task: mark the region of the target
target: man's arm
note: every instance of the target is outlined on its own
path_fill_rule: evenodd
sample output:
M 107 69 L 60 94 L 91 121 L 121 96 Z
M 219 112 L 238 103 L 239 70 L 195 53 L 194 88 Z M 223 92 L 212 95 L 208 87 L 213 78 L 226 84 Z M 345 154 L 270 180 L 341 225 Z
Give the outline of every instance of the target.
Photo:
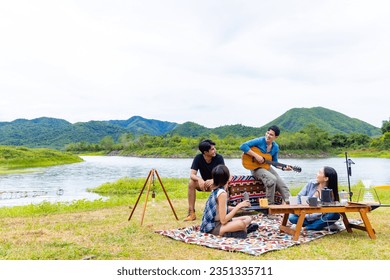
M 194 180 L 195 181 L 199 181 L 197 180 L 201 179 L 198 175 L 197 177 L 197 172 L 199 171 L 192 169 L 191 170 L 190 175 L 190 179 Z
M 251 147 L 258 147 L 260 144 L 261 143 L 260 138 L 255 138 L 244 143 L 239 147 L 243 152 L 252 157 L 261 164 L 264 163 L 265 159 L 264 158 L 253 151 L 252 152 Z
M 251 149 L 247 151 L 246 154 L 252 157 L 258 162 L 261 164 L 265 162 L 264 156 L 263 158 L 261 155 L 260 155 L 256 153 L 252 150 Z
M 198 171 L 193 169 L 191 169 L 190 178 L 192 180 L 197 184 L 197 188 L 198 188 L 203 191 L 210 190 L 210 189 L 213 184 L 213 180 L 211 179 L 205 181 L 204 179 L 197 175 Z

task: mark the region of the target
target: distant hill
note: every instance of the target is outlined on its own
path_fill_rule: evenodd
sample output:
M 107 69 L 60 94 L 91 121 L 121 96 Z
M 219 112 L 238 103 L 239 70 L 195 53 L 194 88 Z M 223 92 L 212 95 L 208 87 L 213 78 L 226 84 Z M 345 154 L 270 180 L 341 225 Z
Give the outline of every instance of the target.
M 114 125 L 118 125 L 123 128 L 129 133 L 129 132 L 135 135 L 146 134 L 155 136 L 165 134 L 171 131 L 176 128 L 179 124 L 172 122 L 162 121 L 151 119 L 146 119 L 139 116 L 134 116 L 127 120 L 111 120 L 107 122 Z
M 148 134 L 149 135 L 159 135 L 166 134 L 178 125 L 175 123 L 166 122 L 155 120 L 149 120 L 136 116 L 126 120 L 97 121 L 81 122 L 73 124 L 61 119 L 43 117 L 31 120 L 20 119 L 10 122 L 0 122 L 0 145 L 23 146 L 35 148 L 40 147 L 46 147 L 60 149 L 64 148 L 66 144 L 78 142 L 98 143 L 104 136 L 112 136 L 114 140 L 118 140 L 120 136 L 126 133 L 131 133 L 134 135 Z
M 313 108 L 294 108 L 289 110 L 281 116 L 259 128 L 244 126 L 239 124 L 222 126 L 212 129 L 202 126 L 192 122 L 187 122 L 177 126 L 171 133 L 189 137 L 195 137 L 204 135 L 215 134 L 222 138 L 231 135 L 237 135 L 242 137 L 257 136 L 263 135 L 269 126 L 274 124 L 279 126 L 283 131 L 296 132 L 300 131 L 306 126 L 310 124 L 314 124 L 321 129 L 331 134 L 340 134 L 359 133 L 374 136 L 381 135 L 381 131 L 380 129 L 365 122 L 345 115 L 335 111 L 321 107 L 315 107 Z
M 200 125 L 193 122 L 186 122 L 182 124 L 175 127 L 169 134 L 173 134 L 188 137 L 196 137 L 206 135 L 207 135 L 213 130 Z
M 312 108 L 294 108 L 289 110 L 285 113 L 271 122 L 268 123 L 261 127 L 261 130 L 266 130 L 270 125 L 275 124 L 285 131 L 296 132 L 301 130 L 301 129 L 309 124 L 314 124 L 321 129 L 330 133 L 331 134 L 340 134 L 359 133 L 371 136 L 381 135 L 381 129 L 355 118 L 351 118 L 341 113 L 321 107 L 314 107 Z
M 193 122 L 186 122 L 182 124 L 151 119 L 146 119 L 140 116 L 134 116 L 126 120 L 92 121 L 72 124 L 65 120 L 45 117 L 30 120 L 24 119 L 18 119 L 11 122 L 0 122 L 0 145 L 35 147 L 44 147 L 62 149 L 66 144 L 78 142 L 98 143 L 104 136 L 111 136 L 114 140 L 118 140 L 121 135 L 126 133 L 130 133 L 136 136 L 144 134 L 151 135 L 159 135 L 174 134 L 187 137 L 200 137 L 213 134 L 223 138 L 227 136 L 238 136 L 242 137 L 257 136 L 263 135 L 266 129 L 272 124 L 280 126 L 283 131 L 297 132 L 307 125 L 312 123 L 331 134 L 342 133 L 348 134 L 352 132 L 366 134 L 370 136 L 381 135 L 381 129 L 359 120 L 352 118 L 335 111 L 320 107 L 313 108 L 295 108 L 288 111 L 273 121 L 259 128 L 244 126 L 240 124 L 221 126 L 213 129 L 202 126 Z

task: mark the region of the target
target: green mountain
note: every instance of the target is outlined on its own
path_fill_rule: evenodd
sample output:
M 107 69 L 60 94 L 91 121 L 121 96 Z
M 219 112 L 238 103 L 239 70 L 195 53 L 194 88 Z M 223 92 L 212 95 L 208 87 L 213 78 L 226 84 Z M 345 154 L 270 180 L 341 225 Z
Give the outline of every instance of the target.
M 351 118 L 341 113 L 321 107 L 314 107 L 312 108 L 294 108 L 289 110 L 285 113 L 271 122 L 268 123 L 261 127 L 261 130 L 265 131 L 270 125 L 275 124 L 279 126 L 283 130 L 291 132 L 297 132 L 309 124 L 314 124 L 319 128 L 328 132 L 331 134 L 342 134 L 357 133 L 366 134 L 370 136 L 374 136 L 381 135 L 381 130 L 378 128 L 365 122 L 355 118 Z
M 163 135 L 175 128 L 178 124 L 154 120 L 150 120 L 136 116 L 127 120 L 121 121 L 117 120 L 107 121 L 98 121 L 80 122 L 73 124 L 61 119 L 50 118 L 44 117 L 31 120 L 20 119 L 10 122 L 0 122 L 0 145 L 21 146 L 25 146 L 33 148 L 42 147 L 46 147 L 58 149 L 62 149 L 66 145 L 70 143 L 80 142 L 97 143 L 105 136 L 111 136 L 116 141 L 120 136 L 126 133 L 131 133 L 134 135 L 148 134 L 149 135 Z
M 331 134 L 340 134 L 359 133 L 374 136 L 381 135 L 381 129 L 360 120 L 352 118 L 338 112 L 321 107 L 315 107 L 313 108 L 293 108 L 274 120 L 258 128 L 240 125 L 242 124 L 220 126 L 213 129 L 207 128 L 192 122 L 187 122 L 177 126 L 171 133 L 187 137 L 196 137 L 213 134 L 223 138 L 230 135 L 235 136 L 247 137 L 252 136 L 259 136 L 264 134 L 268 127 L 274 124 L 279 126 L 282 131 L 297 132 L 301 130 L 306 126 L 310 124 L 314 124 L 319 128 Z
M 68 122 L 64 120 L 43 117 L 31 120 L 19 119 L 12 122 L 0 122 L 0 144 L 4 145 L 38 147 L 52 147 L 52 144 L 59 142 L 58 145 L 60 145 L 61 139 L 65 139 L 73 134 L 72 125 Z
M 212 129 L 204 127 L 204 126 L 197 124 L 193 122 L 186 122 L 184 123 L 179 125 L 174 128 L 169 134 L 173 134 L 188 137 L 197 137 L 207 135 L 211 133 Z
M 186 137 L 202 137 L 213 134 L 223 138 L 227 136 L 235 136 L 246 137 L 263 135 L 267 128 L 273 124 L 280 126 L 283 131 L 298 132 L 307 125 L 312 123 L 321 129 L 333 134 L 340 133 L 360 133 L 372 136 L 381 135 L 381 129 L 364 122 L 347 116 L 335 111 L 320 107 L 314 108 L 295 108 L 288 111 L 273 121 L 259 128 L 244 126 L 240 124 L 232 125 L 226 125 L 211 129 L 192 122 L 186 122 L 182 124 L 151 119 L 146 119 L 139 116 L 134 116 L 126 120 L 92 121 L 72 124 L 65 120 L 45 117 L 30 120 L 22 119 L 18 119 L 11 122 L 0 122 L 0 145 L 23 146 L 35 148 L 42 147 L 61 149 L 68 144 L 78 142 L 97 143 L 106 136 L 111 136 L 116 142 L 122 134 L 130 133 L 136 136 L 144 134 L 153 135 L 159 135 L 174 134 Z
M 146 119 L 139 116 L 134 116 L 127 120 L 113 120 L 109 121 L 110 124 L 114 124 L 126 129 L 127 132 L 136 135 L 148 134 L 149 135 L 160 135 L 168 133 L 177 127 L 178 124 L 176 123 L 151 119 Z

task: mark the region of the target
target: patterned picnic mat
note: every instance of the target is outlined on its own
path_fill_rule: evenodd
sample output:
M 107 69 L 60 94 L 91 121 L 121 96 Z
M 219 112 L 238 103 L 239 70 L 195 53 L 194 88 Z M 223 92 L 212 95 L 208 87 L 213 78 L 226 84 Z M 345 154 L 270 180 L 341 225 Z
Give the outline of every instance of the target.
M 200 226 L 196 225 L 172 230 L 157 230 L 156 233 L 163 235 L 182 242 L 204 246 L 211 248 L 234 252 L 241 252 L 257 256 L 270 251 L 285 249 L 292 246 L 310 242 L 311 241 L 328 235 L 335 234 L 346 229 L 340 219 L 337 223 L 339 230 L 337 231 L 330 231 L 326 230 L 316 231 L 306 231 L 302 232 L 298 241 L 293 241 L 292 236 L 286 233 L 280 232 L 279 228 L 283 215 L 270 215 L 258 214 L 252 223 L 257 223 L 259 227 L 258 231 L 250 233 L 246 239 L 226 238 L 200 232 Z M 350 220 L 350 223 L 361 224 L 361 220 Z

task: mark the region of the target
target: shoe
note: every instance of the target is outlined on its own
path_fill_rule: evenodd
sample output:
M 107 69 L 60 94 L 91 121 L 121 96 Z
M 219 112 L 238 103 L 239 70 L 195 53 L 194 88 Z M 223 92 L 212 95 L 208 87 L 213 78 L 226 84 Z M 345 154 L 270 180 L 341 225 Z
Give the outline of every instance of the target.
M 196 220 L 196 215 L 194 211 L 189 211 L 188 216 L 182 221 L 192 221 Z
M 293 230 L 296 230 L 296 224 L 293 224 L 289 227 Z M 303 232 L 307 230 L 306 227 L 305 228 L 302 224 L 301 231 L 302 232 Z
M 296 229 L 296 224 L 291 224 L 290 228 L 294 230 Z
M 235 232 L 228 232 L 223 235 L 223 237 L 234 238 L 244 239 L 247 238 L 247 233 L 244 231 L 237 231 Z
M 258 224 L 254 223 L 252 224 L 250 224 L 247 228 L 247 234 L 248 234 L 255 231 L 259 228 Z

